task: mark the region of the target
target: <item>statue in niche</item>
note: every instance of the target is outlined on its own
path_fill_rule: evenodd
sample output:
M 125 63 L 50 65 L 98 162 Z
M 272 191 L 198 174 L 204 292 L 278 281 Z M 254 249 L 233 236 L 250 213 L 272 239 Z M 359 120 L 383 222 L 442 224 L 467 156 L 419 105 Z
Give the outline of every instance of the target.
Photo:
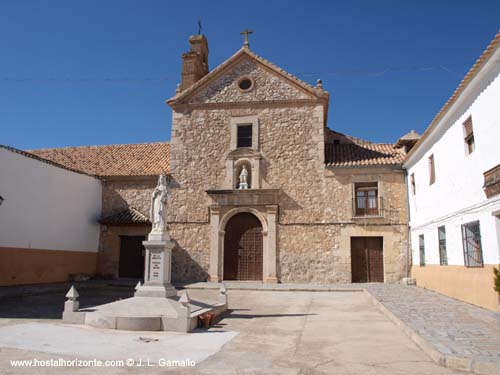
M 248 189 L 248 185 L 247 181 L 248 175 L 248 171 L 245 165 L 243 165 L 239 177 L 239 189 Z
M 167 224 L 166 216 L 167 214 L 166 205 L 168 197 L 167 183 L 167 179 L 165 174 L 161 174 L 158 179 L 158 183 L 153 192 L 151 200 L 151 208 L 150 217 L 152 224 L 152 232 L 166 232 L 166 222 Z

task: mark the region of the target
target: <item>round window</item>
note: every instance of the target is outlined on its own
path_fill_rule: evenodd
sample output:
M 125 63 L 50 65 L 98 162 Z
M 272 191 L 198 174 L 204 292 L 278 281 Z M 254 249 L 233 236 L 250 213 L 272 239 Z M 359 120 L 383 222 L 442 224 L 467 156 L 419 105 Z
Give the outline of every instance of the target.
M 253 81 L 249 78 L 242 78 L 239 82 L 238 84 L 239 88 L 243 91 L 247 91 L 251 89 L 253 85 Z

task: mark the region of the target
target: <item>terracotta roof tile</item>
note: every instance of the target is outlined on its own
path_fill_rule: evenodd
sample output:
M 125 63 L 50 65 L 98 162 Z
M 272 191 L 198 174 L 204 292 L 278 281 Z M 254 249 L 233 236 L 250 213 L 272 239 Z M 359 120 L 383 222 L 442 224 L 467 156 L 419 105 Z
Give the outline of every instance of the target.
M 104 218 L 100 220 L 100 224 L 111 225 L 127 225 L 140 224 L 151 224 L 149 218 L 131 206 L 130 208 L 124 210 L 111 215 Z
M 165 142 L 157 142 L 153 143 L 130 144 L 114 145 L 69 147 L 31 150 L 29 152 L 37 156 L 54 162 L 75 170 L 81 171 L 88 174 L 99 176 L 139 176 L 156 175 L 169 172 L 170 158 L 170 150 L 169 143 Z
M 328 167 L 344 167 L 367 166 L 378 166 L 401 165 L 405 155 L 403 149 L 397 149 L 394 144 L 382 143 L 374 143 L 357 138 L 344 135 L 340 133 L 332 132 L 343 137 L 347 141 L 337 144 L 326 143 L 325 148 L 325 162 Z

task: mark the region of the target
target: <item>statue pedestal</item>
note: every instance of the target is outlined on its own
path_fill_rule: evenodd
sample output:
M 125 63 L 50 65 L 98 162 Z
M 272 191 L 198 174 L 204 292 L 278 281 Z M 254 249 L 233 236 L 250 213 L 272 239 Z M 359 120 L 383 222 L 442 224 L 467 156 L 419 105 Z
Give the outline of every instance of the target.
M 170 238 L 168 233 L 150 233 L 147 241 L 143 242 L 146 252 L 144 284 L 139 287 L 134 295 L 137 297 L 156 297 L 165 298 L 177 295 L 177 290 L 171 284 L 171 262 L 172 250 L 174 246 L 174 242 Z

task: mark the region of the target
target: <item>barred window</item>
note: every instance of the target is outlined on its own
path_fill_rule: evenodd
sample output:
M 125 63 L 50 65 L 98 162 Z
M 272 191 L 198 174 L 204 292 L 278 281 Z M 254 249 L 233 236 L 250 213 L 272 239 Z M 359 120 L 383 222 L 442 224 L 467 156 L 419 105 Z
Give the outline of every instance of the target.
M 415 176 L 413 172 L 410 177 L 411 182 L 411 186 L 412 194 L 415 195 L 416 193 L 416 189 Z
M 484 267 L 482 249 L 481 245 L 480 224 L 478 220 L 473 222 L 467 223 L 462 225 L 462 233 L 464 256 L 464 260 L 465 266 L 470 267 Z
M 446 230 L 445 226 L 439 226 L 438 229 L 439 247 L 440 265 L 447 265 L 448 263 L 447 259 L 446 238 Z
M 419 235 L 419 242 L 420 260 L 420 266 L 425 266 L 425 248 L 424 235 Z

